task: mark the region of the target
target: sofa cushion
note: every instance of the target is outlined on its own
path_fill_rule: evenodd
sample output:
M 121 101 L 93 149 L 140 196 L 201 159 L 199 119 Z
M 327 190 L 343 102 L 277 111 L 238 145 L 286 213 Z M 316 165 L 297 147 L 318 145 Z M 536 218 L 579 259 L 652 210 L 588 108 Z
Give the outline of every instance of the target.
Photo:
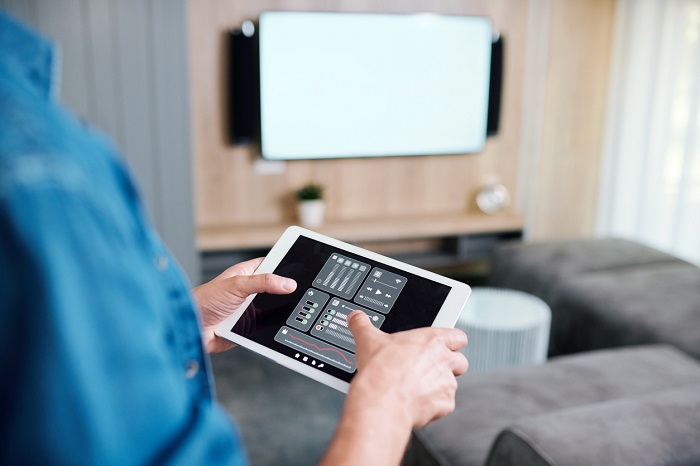
M 690 264 L 680 261 L 676 262 L 661 262 L 639 267 L 612 269 L 560 278 L 557 288 L 549 296 L 549 304 L 552 309 L 552 328 L 550 342 L 550 354 L 562 354 L 627 345 L 636 345 L 650 343 L 664 343 L 673 345 L 700 360 L 700 269 Z
M 492 466 L 588 465 L 592 464 L 619 465 L 659 465 L 700 464 L 700 383 L 684 387 L 650 394 L 598 403 L 554 412 L 524 420 L 504 430 L 495 441 L 486 464 Z
M 630 397 L 640 396 L 674 388 L 700 383 L 700 363 L 671 347 L 660 345 L 650 345 L 642 347 L 630 347 L 555 358 L 545 365 L 527 367 L 460 377 L 456 400 L 457 405 L 454 413 L 415 432 L 414 439 L 406 456 L 406 464 L 428 464 L 432 461 L 444 465 L 483 465 L 491 445 L 499 433 L 507 427 L 531 418 L 566 409 Z
M 494 252 L 490 280 L 492 286 L 511 288 L 529 292 L 543 299 L 550 306 L 552 313 L 549 355 L 558 355 L 616 346 L 653 343 L 670 343 L 700 359 L 700 304 L 700 268 L 667 254 L 634 242 L 620 239 L 593 239 L 533 244 L 512 243 L 500 247 Z
M 683 261 L 673 256 L 632 241 L 616 238 L 602 238 L 598 239 L 568 240 L 526 244 L 519 242 L 504 243 L 493 251 L 489 281 L 494 286 L 519 289 L 539 296 L 546 301 L 550 292 L 562 277 L 613 269 L 621 269 L 659 263 L 677 263 Z

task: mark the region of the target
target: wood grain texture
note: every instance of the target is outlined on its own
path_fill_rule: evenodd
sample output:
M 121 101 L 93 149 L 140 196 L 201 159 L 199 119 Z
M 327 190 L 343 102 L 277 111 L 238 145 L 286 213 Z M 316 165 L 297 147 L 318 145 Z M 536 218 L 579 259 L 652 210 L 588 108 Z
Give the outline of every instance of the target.
M 410 218 L 418 222 L 433 215 L 465 219 L 460 228 L 472 228 L 469 219 L 480 217 L 474 201 L 477 191 L 494 175 L 509 188 L 514 197 L 510 208 L 502 214 L 505 219 L 517 214 L 515 205 L 524 206 L 530 238 L 542 240 L 571 236 L 584 236 L 593 233 L 611 48 L 615 0 L 469 0 L 301 1 L 262 0 L 258 1 L 189 0 L 190 68 L 197 224 L 202 248 L 209 244 L 206 232 L 255 228 L 279 230 L 296 219 L 291 193 L 307 181 L 318 181 L 327 187 L 327 213 L 329 224 L 376 226 L 376 222 Z M 291 10 L 396 13 L 431 12 L 444 14 L 488 16 L 507 41 L 500 134 L 488 139 L 485 150 L 478 154 L 395 158 L 300 161 L 287 162 L 285 172 L 278 175 L 259 175 L 252 168 L 258 155 L 255 147 L 229 145 L 226 141 L 226 55 L 225 32 L 245 19 L 255 19 L 263 10 Z M 546 41 L 538 69 L 527 71 L 525 59 L 528 41 Z M 545 21 L 528 22 L 528 13 L 545 9 Z M 538 152 L 528 157 L 530 167 L 518 163 L 527 147 Z M 531 183 L 522 193 L 518 189 L 519 176 Z M 230 247 L 237 247 L 236 233 L 230 234 Z M 548 32 L 527 29 L 534 26 L 548 28 Z M 535 117 L 539 124 L 523 125 Z M 540 95 L 539 101 L 524 96 Z M 406 233 L 396 230 L 397 238 Z
M 496 216 L 481 214 L 469 215 L 428 215 L 420 218 L 412 217 L 398 217 L 363 220 L 329 221 L 315 231 L 349 242 L 391 241 L 397 239 L 417 239 L 459 235 L 465 232 L 474 233 L 501 232 L 518 231 L 522 225 L 522 219 L 516 214 Z M 239 248 L 263 248 L 274 244 L 289 224 L 275 224 L 273 225 L 250 225 L 233 228 L 227 226 L 202 228 L 199 229 L 198 245 L 202 250 L 211 251 L 230 249 L 233 243 Z
M 615 0 L 579 0 L 573 1 L 553 0 L 551 4 L 549 46 L 543 131 L 537 181 L 532 238 L 542 240 L 593 235 L 595 227 L 606 102 L 610 70 L 615 7 Z
M 407 218 L 419 219 L 439 215 L 468 218 L 473 215 L 480 216 L 474 202 L 475 193 L 491 175 L 496 175 L 514 193 L 516 188 L 521 106 L 523 62 L 526 27 L 527 2 L 507 0 L 486 1 L 344 1 L 332 2 L 316 0 L 294 1 L 264 0 L 259 1 L 189 0 L 190 68 L 197 224 L 200 232 L 200 247 L 210 243 L 201 239 L 204 232 L 223 228 L 244 229 L 252 226 L 275 229 L 294 221 L 296 213 L 291 193 L 307 181 L 321 182 L 327 189 L 327 215 L 329 223 L 349 225 L 353 222 L 372 222 L 384 219 Z M 229 145 L 226 141 L 226 62 L 225 35 L 229 28 L 239 25 L 243 19 L 256 18 L 263 10 L 347 11 L 405 13 L 430 11 L 444 14 L 489 16 L 508 41 L 501 133 L 488 141 L 483 153 L 462 155 L 302 161 L 286 162 L 285 173 L 278 175 L 259 175 L 254 172 L 254 161 L 258 155 L 255 147 Z M 394 231 L 400 237 L 403 231 Z

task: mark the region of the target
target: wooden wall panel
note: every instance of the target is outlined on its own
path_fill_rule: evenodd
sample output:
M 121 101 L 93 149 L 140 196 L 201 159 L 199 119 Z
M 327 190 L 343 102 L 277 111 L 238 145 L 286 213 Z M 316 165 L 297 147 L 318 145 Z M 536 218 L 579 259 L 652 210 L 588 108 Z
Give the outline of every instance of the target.
M 482 1 L 326 1 L 318 0 L 296 1 L 267 0 L 234 2 L 227 0 L 189 0 L 190 67 L 197 223 L 200 229 L 229 227 L 233 229 L 261 225 L 280 225 L 295 221 L 294 205 L 290 197 L 292 192 L 307 181 L 319 181 L 327 187 L 327 214 L 329 222 L 341 222 L 391 218 L 414 218 L 417 222 L 435 215 L 452 215 L 460 217 L 481 217 L 474 204 L 475 193 L 489 177 L 496 175 L 514 194 L 517 189 L 517 161 L 520 137 L 521 103 L 528 2 L 508 0 Z M 490 17 L 507 40 L 506 70 L 500 135 L 488 140 L 486 149 L 480 154 L 368 159 L 347 159 L 286 162 L 284 174 L 262 175 L 255 172 L 254 163 L 258 155 L 255 147 L 230 145 L 226 141 L 226 54 L 224 38 L 227 30 L 267 9 L 406 13 L 427 11 L 454 15 L 484 15 Z
M 539 240 L 589 236 L 594 234 L 599 185 L 599 171 L 603 142 L 603 135 L 612 46 L 615 8 L 615 0 L 553 0 L 551 4 L 549 44 L 541 150 L 537 175 L 537 184 L 534 194 L 536 203 L 532 220 L 533 230 L 530 237 Z
M 601 140 L 607 86 L 614 0 L 360 0 L 256 0 L 146 0 L 0 0 L 0 5 L 57 40 L 64 47 L 63 100 L 80 115 L 105 130 L 132 161 L 141 180 L 149 210 L 156 212 L 156 225 L 192 276 L 197 275 L 194 251 L 183 236 L 195 236 L 187 219 L 190 190 L 189 127 L 193 141 L 197 224 L 200 229 L 280 225 L 295 221 L 291 192 L 308 179 L 328 184 L 329 220 L 343 225 L 372 219 L 393 224 L 430 223 L 438 216 L 454 216 L 436 222 L 465 229 L 486 229 L 492 220 L 478 213 L 473 202 L 476 191 L 491 175 L 498 175 L 515 196 L 511 216 L 519 200 L 532 238 L 541 239 L 589 235 L 593 230 Z M 427 11 L 448 14 L 482 14 L 490 16 L 507 41 L 506 77 L 500 135 L 489 140 L 482 154 L 365 160 L 303 161 L 287 163 L 283 175 L 261 175 L 254 172 L 255 148 L 229 145 L 226 141 L 226 84 L 225 31 L 265 9 L 409 13 Z M 542 63 L 525 62 L 526 48 L 534 36 L 546 43 Z M 186 53 L 181 47 L 185 32 L 180 29 L 187 6 L 189 85 L 181 70 Z M 544 88 L 541 106 L 531 98 L 537 85 Z M 545 11 L 546 20 L 532 22 L 533 11 Z M 524 192 L 517 191 L 522 179 L 530 184 Z M 141 121 L 149 131 L 133 127 L 133 121 Z M 522 157 L 529 147 L 532 157 Z M 527 126 L 534 119 L 542 122 Z

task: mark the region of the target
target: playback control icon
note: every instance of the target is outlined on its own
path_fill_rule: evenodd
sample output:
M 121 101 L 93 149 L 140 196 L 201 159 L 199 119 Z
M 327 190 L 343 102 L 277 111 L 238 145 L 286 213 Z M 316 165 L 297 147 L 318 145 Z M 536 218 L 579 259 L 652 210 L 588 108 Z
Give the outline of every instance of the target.
M 354 299 L 356 303 L 361 304 L 384 314 L 386 314 L 391 310 L 407 281 L 406 277 L 375 267 L 368 276 Z

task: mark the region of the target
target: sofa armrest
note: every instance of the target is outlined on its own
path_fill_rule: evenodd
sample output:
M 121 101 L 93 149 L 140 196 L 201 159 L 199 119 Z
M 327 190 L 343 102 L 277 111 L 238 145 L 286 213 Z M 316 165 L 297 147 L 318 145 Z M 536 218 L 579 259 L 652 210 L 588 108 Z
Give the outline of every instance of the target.
M 502 431 L 493 443 L 486 464 L 490 466 L 521 465 L 543 466 L 548 465 L 588 465 L 592 464 L 621 465 L 637 464 L 664 465 L 700 464 L 700 385 L 690 385 L 683 388 L 668 390 L 648 395 L 605 402 L 558 411 L 526 419 Z

